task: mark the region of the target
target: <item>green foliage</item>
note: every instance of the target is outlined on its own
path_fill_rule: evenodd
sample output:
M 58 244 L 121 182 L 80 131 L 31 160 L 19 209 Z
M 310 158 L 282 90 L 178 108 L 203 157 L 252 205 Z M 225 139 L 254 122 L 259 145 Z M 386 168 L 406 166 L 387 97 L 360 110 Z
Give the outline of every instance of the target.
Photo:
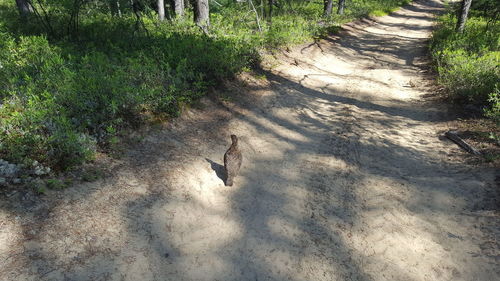
M 382 5 L 382 7 L 377 7 L 382 3 L 378 2 L 372 7 L 371 8 L 372 12 L 369 13 L 370 16 L 383 16 L 391 13 L 394 12 L 399 9 L 399 6 L 402 6 L 407 4 L 411 2 L 410 0 L 397 0 L 393 1 L 389 1 L 388 5 Z
M 489 95 L 488 101 L 490 105 L 490 107 L 485 110 L 485 115 L 490 118 L 496 121 L 497 124 L 500 124 L 500 87 L 497 83 L 495 90 Z
M 498 92 L 500 85 L 500 36 L 500 24 L 488 18 L 473 16 L 469 18 L 464 33 L 455 32 L 456 17 L 451 12 L 439 18 L 439 28 L 434 32 L 431 44 L 431 51 L 439 73 L 439 81 L 448 91 L 453 99 L 459 102 L 487 106 L 487 116 L 498 119 L 500 115 Z
M 454 94 L 455 98 L 462 102 L 466 102 L 481 105 L 486 103 L 490 94 L 500 79 L 498 64 L 500 60 L 500 52 L 485 53 L 484 55 L 480 56 L 470 54 L 463 50 L 459 49 L 454 51 L 446 50 L 440 54 L 447 59 L 437 68 L 440 74 L 439 81 Z
M 411 2 L 413 0 L 396 0 L 364 1 L 358 1 L 355 0 L 351 1 L 346 1 L 345 17 L 373 16 L 382 16 L 393 12 L 398 9 L 398 7 L 405 5 Z
M 93 47 L 84 53 L 63 46 L 55 46 L 42 36 L 19 37 L 18 41 L 2 32 L 0 69 L 2 105 L 0 109 L 0 158 L 18 163 L 36 160 L 48 166 L 61 169 L 72 167 L 92 158 L 98 144 L 112 143 L 121 127 L 141 121 L 141 114 L 147 111 L 159 114 L 178 115 L 180 106 L 191 102 L 202 95 L 208 85 L 214 85 L 219 81 L 239 71 L 248 61 L 241 52 L 223 40 L 216 41 L 203 35 L 187 35 L 171 34 L 167 37 L 146 39 L 140 45 L 124 49 L 108 43 L 106 52 Z
M 46 194 L 47 190 L 46 187 L 42 186 L 39 186 L 35 188 L 36 192 L 39 194 Z
M 81 172 L 81 180 L 84 181 L 88 182 L 92 182 L 104 177 L 104 173 L 103 171 L 96 168 L 90 168 Z
M 138 22 L 129 1 L 121 1 L 122 17 L 117 16 L 107 1 L 34 1 L 36 13 L 24 21 L 20 19 L 13 0 L 0 0 L 0 158 L 16 163 L 31 163 L 34 159 L 46 166 L 61 170 L 73 167 L 93 158 L 97 149 L 118 150 L 121 143 L 119 136 L 124 127 L 138 125 L 151 115 L 178 116 L 183 105 L 192 103 L 212 87 L 257 63 L 259 59 L 259 50 L 303 42 L 313 37 L 320 37 L 338 29 L 340 24 L 368 14 L 375 10 L 390 11 L 407 0 L 353 0 L 347 2 L 346 13 L 340 17 L 334 13 L 330 18 L 322 18 L 323 1 L 279 1 L 273 12 L 272 20 L 264 18 L 262 12 L 268 9 L 266 2 L 255 2 L 257 13 L 246 4 L 221 0 L 222 6 L 212 7 L 210 36 L 205 35 L 191 21 L 192 11 L 188 10 L 186 17 L 163 23 L 157 23 L 156 16 L 147 1 L 143 1 Z M 58 182 L 46 182 L 49 188 L 60 186 Z M 94 174 L 83 176 L 89 180 L 94 179 Z
M 498 0 L 474 0 L 471 4 L 471 11 L 470 11 L 472 16 L 480 16 L 488 18 L 494 20 L 498 20 L 500 15 L 500 6 L 498 2 Z
M 45 183 L 47 188 L 54 190 L 60 190 L 65 188 L 69 185 L 64 182 L 58 179 L 47 179 Z

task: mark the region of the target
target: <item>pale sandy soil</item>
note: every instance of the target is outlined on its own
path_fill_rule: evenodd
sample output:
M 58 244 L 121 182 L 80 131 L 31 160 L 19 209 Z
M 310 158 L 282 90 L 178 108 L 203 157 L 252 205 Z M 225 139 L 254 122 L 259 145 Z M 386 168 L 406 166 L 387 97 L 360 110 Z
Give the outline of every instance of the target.
M 433 15 L 441 9 L 439 1 L 421 0 L 391 15 L 348 25 L 338 36 L 297 47 L 278 56 L 278 60 L 268 59 L 260 76 L 241 75 L 242 82 L 228 83 L 225 98 L 203 99 L 201 109 L 192 109 L 176 121 L 150 134 L 138 145 L 110 167 L 106 177 L 93 183 L 81 184 L 37 198 L 22 192 L 0 199 L 0 280 L 500 280 L 498 171 L 464 164 L 462 151 L 441 136 L 450 117 L 445 107 L 429 100 L 432 95 L 432 76 L 427 72 L 426 41 L 433 23 Z M 224 187 L 221 177 L 222 156 L 229 143 L 230 133 L 239 134 L 244 157 L 242 173 L 233 187 Z

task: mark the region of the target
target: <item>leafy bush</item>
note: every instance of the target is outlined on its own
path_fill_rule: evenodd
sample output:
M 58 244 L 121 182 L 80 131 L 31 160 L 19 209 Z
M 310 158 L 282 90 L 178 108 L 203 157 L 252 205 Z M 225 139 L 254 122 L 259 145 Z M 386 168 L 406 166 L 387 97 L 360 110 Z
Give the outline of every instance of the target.
M 223 80 L 229 78 L 259 61 L 259 50 L 303 42 L 314 36 L 321 36 L 343 23 L 376 10 L 393 9 L 407 0 L 355 0 L 347 2 L 346 15 L 334 15 L 327 19 L 322 17 L 323 2 L 319 1 L 289 1 L 276 8 L 271 23 L 260 14 L 258 24 L 254 12 L 245 5 L 223 0 L 224 5 L 212 10 L 210 36 L 203 34 L 191 21 L 191 11 L 183 18 L 160 24 L 146 8 L 139 24 L 129 5 L 125 7 L 129 12 L 120 17 L 109 15 L 107 2 L 95 1 L 90 5 L 86 1 L 80 8 L 84 10 L 77 19 L 71 15 L 75 1 L 38 1 L 34 4 L 40 12 L 42 4 L 47 12 L 46 16 L 29 18 L 25 23 L 20 21 L 14 1 L 0 0 L 0 158 L 16 163 L 30 163 L 36 161 L 56 169 L 67 169 L 93 158 L 95 150 L 120 143 L 117 137 L 123 127 L 138 124 L 151 113 L 172 116 L 178 116 L 181 105 L 189 103 L 205 94 L 208 87 L 216 86 Z
M 439 81 L 454 94 L 454 97 L 462 102 L 466 102 L 481 105 L 485 104 L 490 94 L 499 80 L 500 76 L 498 65 L 500 58 L 500 52 L 487 53 L 481 56 L 475 56 L 459 49 L 454 51 L 446 50 L 440 54 L 447 59 L 437 68 L 440 74 Z
M 497 83 L 497 85 L 494 91 L 490 94 L 488 99 L 490 106 L 490 107 L 485 110 L 486 116 L 494 120 L 498 124 L 500 124 L 500 88 Z
M 473 16 L 468 19 L 466 28 L 463 33 L 455 32 L 456 19 L 451 11 L 439 18 L 439 28 L 434 32 L 431 43 L 431 51 L 439 73 L 439 81 L 448 91 L 455 101 L 489 107 L 488 116 L 498 119 L 498 90 L 500 86 L 500 36 L 500 24 L 487 18 Z
M 52 166 L 62 166 L 79 164 L 91 157 L 93 150 L 93 139 L 77 131 L 75 127 L 66 116 L 66 108 L 57 103 L 57 93 L 64 89 L 64 84 L 72 73 L 66 67 L 56 48 L 50 46 L 44 37 L 21 37 L 18 43 L 4 34 L 0 51 L 3 55 L 1 60 L 0 77 L 5 78 L 0 94 L 4 98 L 0 107 L 0 157 L 9 160 L 19 163 L 38 160 Z

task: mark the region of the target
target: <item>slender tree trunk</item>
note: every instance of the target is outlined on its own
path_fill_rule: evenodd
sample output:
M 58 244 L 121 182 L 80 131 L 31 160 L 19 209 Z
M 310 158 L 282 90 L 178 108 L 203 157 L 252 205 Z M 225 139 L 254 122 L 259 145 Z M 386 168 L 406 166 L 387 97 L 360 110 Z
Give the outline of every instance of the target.
M 342 14 L 344 13 L 345 1 L 346 0 L 339 0 L 338 5 L 338 9 L 337 14 L 343 15 Z
M 194 20 L 197 25 L 206 33 L 208 33 L 208 27 L 210 26 L 209 13 L 209 0 L 194 0 Z
M 164 21 L 165 19 L 165 9 L 164 0 L 157 0 L 157 4 L 158 16 L 159 21 Z
M 149 32 L 146 27 L 141 17 L 141 14 L 144 9 L 144 7 L 140 0 L 130 0 L 132 8 L 133 11 L 136 17 L 136 21 L 135 26 L 137 31 L 138 30 L 142 27 L 148 36 L 149 36 Z
M 111 13 L 114 17 L 115 16 L 121 17 L 122 15 L 120 5 L 120 1 L 118 0 L 113 0 L 109 2 Z
M 174 0 L 174 10 L 175 16 L 180 17 L 182 17 L 184 14 L 185 5 L 184 0 Z
M 120 17 L 122 17 L 122 14 L 120 5 L 120 1 L 118 0 L 116 0 L 116 4 L 119 18 Z
M 260 21 L 259 17 L 258 12 L 255 7 L 252 0 L 249 0 L 249 4 L 250 3 L 252 8 L 254 12 L 256 17 L 256 21 L 258 26 L 259 32 L 262 32 L 262 27 L 261 29 Z
M 330 16 L 332 11 L 333 4 L 333 0 L 324 0 L 324 11 L 323 15 L 326 17 Z
M 467 19 L 472 0 L 462 0 L 461 8 L 460 13 L 458 16 L 458 19 L 456 29 L 457 32 L 463 32 Z
M 269 8 L 268 16 L 268 20 L 271 24 L 272 20 L 272 15 L 274 3 L 274 0 L 269 0 L 268 2 Z
M 16 0 L 16 4 L 19 12 L 22 18 L 26 18 L 28 16 L 32 13 L 33 13 L 33 9 L 29 2 L 25 0 Z
M 265 2 L 264 0 L 260 0 L 261 15 L 263 19 L 264 18 L 266 17 L 265 8 Z

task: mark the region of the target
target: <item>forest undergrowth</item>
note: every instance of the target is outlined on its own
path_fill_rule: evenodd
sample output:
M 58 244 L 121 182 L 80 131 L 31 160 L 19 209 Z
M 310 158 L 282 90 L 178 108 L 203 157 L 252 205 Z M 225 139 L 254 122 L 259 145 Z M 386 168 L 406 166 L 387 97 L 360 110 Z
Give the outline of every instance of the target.
M 275 1 L 271 18 L 265 2 L 211 2 L 210 27 L 208 35 L 192 22 L 192 9 L 188 7 L 185 15 L 161 22 L 157 20 L 154 10 L 143 8 L 138 15 L 126 1 L 121 2 L 123 12 L 111 14 L 108 1 L 31 1 L 36 13 L 28 18 L 20 17 L 14 1 L 0 0 L 0 157 L 3 161 L 0 184 L 21 181 L 14 176 L 24 170 L 46 177 L 62 171 L 69 170 L 93 159 L 98 151 L 106 153 L 120 145 L 124 129 L 140 126 L 150 121 L 178 116 L 182 108 L 192 103 L 225 80 L 259 64 L 261 50 L 271 51 L 281 47 L 325 36 L 339 28 L 341 24 L 364 16 L 388 13 L 409 1 L 406 0 L 355 0 L 346 2 L 344 13 L 323 16 L 323 1 Z M 81 3 L 75 13 L 75 3 Z

